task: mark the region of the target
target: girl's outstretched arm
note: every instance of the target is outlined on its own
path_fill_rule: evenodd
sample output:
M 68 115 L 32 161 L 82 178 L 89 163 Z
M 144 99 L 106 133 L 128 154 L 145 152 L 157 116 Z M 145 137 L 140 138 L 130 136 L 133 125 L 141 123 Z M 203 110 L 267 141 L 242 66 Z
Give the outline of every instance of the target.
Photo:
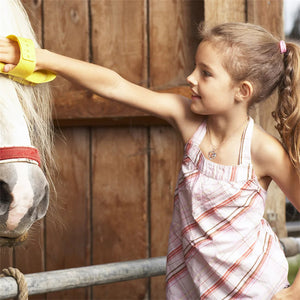
M 187 108 L 187 100 L 180 96 L 172 94 L 161 93 L 155 92 L 130 82 L 122 77 L 114 71 L 107 68 L 54 53 L 44 49 L 36 49 L 37 62 L 36 69 L 46 69 L 51 70 L 69 80 L 77 83 L 103 97 L 121 102 L 150 113 L 162 118 L 174 125 L 177 119 L 186 114 Z
M 159 93 L 132 83 L 123 78 L 116 72 L 107 68 L 54 53 L 45 49 L 36 49 L 36 70 L 46 69 L 54 72 L 69 80 L 77 83 L 103 97 L 123 103 L 142 110 L 164 119 L 179 130 L 184 140 L 188 140 L 199 124 L 199 117 L 191 112 L 190 107 L 189 100 L 179 95 L 164 93 Z M 0 61 L 6 63 L 5 70 L 7 72 L 13 68 L 19 60 L 20 55 L 17 43 L 1 37 L 0 42 Z
M 60 55 L 44 49 L 36 49 L 36 70 L 45 69 L 52 71 L 64 77 L 69 80 L 77 83 L 103 97 L 121 102 L 149 113 L 166 120 L 174 127 L 179 130 L 184 141 L 187 141 L 192 135 L 201 121 L 201 116 L 193 114 L 190 109 L 190 100 L 182 96 L 173 94 L 155 92 L 135 84 L 128 81 L 112 70 L 101 66 Z M 7 72 L 11 70 L 18 62 L 20 56 L 18 44 L 15 42 L 5 38 L 0 38 L 0 61 L 6 63 L 5 70 Z

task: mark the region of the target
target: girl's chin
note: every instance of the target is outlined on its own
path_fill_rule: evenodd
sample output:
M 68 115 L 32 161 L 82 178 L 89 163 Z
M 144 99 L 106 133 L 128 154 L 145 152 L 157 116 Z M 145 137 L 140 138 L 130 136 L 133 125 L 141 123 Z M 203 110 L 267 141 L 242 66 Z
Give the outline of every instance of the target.
M 196 114 L 201 114 L 201 116 L 204 112 L 203 113 L 203 109 L 204 108 L 200 107 L 199 103 L 191 102 L 190 108 L 192 112 Z

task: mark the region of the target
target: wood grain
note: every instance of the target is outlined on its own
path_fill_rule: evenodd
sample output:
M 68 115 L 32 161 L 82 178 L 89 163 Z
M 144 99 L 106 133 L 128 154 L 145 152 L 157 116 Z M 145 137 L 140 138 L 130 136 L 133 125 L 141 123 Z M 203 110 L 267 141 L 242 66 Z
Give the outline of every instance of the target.
M 88 0 L 44 0 L 44 46 L 49 50 L 65 55 L 85 61 L 89 61 L 90 54 L 89 49 L 90 45 L 89 30 Z M 54 95 L 54 100 L 59 95 L 63 94 L 71 90 L 76 91 L 82 90 L 82 87 L 72 83 L 59 76 L 52 84 Z
M 123 261 L 147 257 L 148 240 L 147 233 L 148 220 L 147 203 L 147 182 L 148 178 L 147 153 L 147 137 L 145 128 L 107 128 L 105 129 L 93 129 L 92 162 L 92 170 L 93 224 L 93 264 L 99 264 L 118 261 Z M 109 300 L 114 299 L 144 299 L 147 292 L 147 279 L 133 281 L 98 287 L 93 287 L 93 296 L 97 299 Z
M 93 126 L 98 125 L 104 126 L 111 125 L 149 125 L 166 124 L 165 121 L 160 120 L 142 111 L 138 110 L 117 102 L 105 99 L 88 91 L 71 91 L 65 93 L 56 99 L 55 111 L 53 116 L 57 124 L 61 126 L 83 125 L 87 126 L 89 125 Z M 162 92 L 179 94 L 188 97 L 190 96 L 190 90 L 188 86 L 179 86 L 159 91 Z
M 38 41 L 41 46 L 42 44 L 43 39 L 42 34 L 42 0 L 21 0 L 21 1 L 25 8 L 30 20 L 31 24 L 36 35 Z
M 197 37 L 197 26 L 203 19 L 203 1 L 185 1 L 181 0 L 177 1 L 165 0 L 166 1 L 154 0 L 150 2 L 149 38 L 150 42 L 149 52 L 150 58 L 150 87 L 157 89 L 164 89 L 180 85 L 186 84 L 186 76 L 192 71 L 194 64 L 194 56 L 198 44 Z
M 205 22 L 211 25 L 215 25 L 220 23 L 231 22 L 245 22 L 246 20 L 245 7 L 245 3 L 248 1 L 242 0 L 233 0 L 229 1 L 217 0 L 206 0 L 204 5 L 205 9 Z
M 112 69 L 129 80 L 140 85 L 147 86 L 147 48 L 146 25 L 146 0 L 132 0 L 128 1 L 118 0 L 104 0 L 100 1 L 96 0 L 91 0 L 92 32 L 92 50 L 93 62 Z
M 22 273 L 27 274 L 45 271 L 45 239 L 44 235 L 45 231 L 45 218 L 33 224 L 32 228 L 30 229 L 27 241 L 23 244 L 19 246 L 14 248 L 14 264 Z M 42 295 L 35 295 L 30 297 L 30 299 L 35 300 L 41 300 L 46 299 L 44 294 Z
M 58 167 L 58 175 L 55 181 L 59 206 L 57 209 L 57 216 L 47 217 L 46 221 L 46 266 L 47 270 L 62 269 L 90 265 L 91 261 L 91 257 L 90 252 L 91 248 L 90 201 L 90 165 L 89 161 L 90 137 L 89 130 L 84 128 L 70 128 L 63 131 L 64 138 L 58 136 L 55 141 L 56 155 L 55 159 Z M 85 299 L 89 291 L 85 288 L 47 294 L 47 299 Z
M 163 256 L 167 255 L 169 229 L 171 221 L 173 209 L 173 201 L 175 188 L 179 169 L 181 165 L 183 150 L 183 143 L 182 143 L 179 135 L 175 132 L 173 128 L 165 126 L 151 128 L 150 145 L 151 195 L 151 223 L 151 243 L 150 248 L 152 257 Z M 164 299 L 165 295 L 165 277 L 151 278 L 151 293 L 152 299 Z

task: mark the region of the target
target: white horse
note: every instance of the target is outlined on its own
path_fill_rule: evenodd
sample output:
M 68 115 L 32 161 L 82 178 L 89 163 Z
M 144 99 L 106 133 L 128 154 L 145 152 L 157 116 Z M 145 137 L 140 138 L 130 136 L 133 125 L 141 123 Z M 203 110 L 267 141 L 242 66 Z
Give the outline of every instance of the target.
M 48 85 L 44 84 L 33 87 L 22 85 L 9 79 L 4 75 L 0 75 L 0 246 L 6 245 L 10 246 L 15 245 L 26 239 L 28 230 L 35 221 L 44 217 L 47 211 L 49 202 L 48 165 L 51 158 L 51 116 L 50 94 Z M 1 13 L 0 24 L 0 36 L 4 37 L 11 34 L 32 39 L 38 48 L 38 45 L 27 15 L 19 0 L 0 0 L 0 9 Z M 37 148 L 41 159 L 40 167 L 38 155 Z

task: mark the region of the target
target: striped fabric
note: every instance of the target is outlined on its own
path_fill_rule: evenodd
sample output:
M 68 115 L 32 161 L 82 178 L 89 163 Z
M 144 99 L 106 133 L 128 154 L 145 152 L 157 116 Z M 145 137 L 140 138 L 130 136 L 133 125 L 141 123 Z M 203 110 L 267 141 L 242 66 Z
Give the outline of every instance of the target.
M 197 299 L 255 299 L 264 300 L 271 299 L 274 294 L 288 285 L 287 278 L 288 265 L 278 239 L 267 222 L 263 219 L 266 191 L 260 186 L 252 168 L 250 151 L 252 134 L 254 125 L 253 119 L 250 118 L 246 129 L 242 137 L 239 165 L 233 166 L 226 166 L 217 164 L 205 158 L 199 147 L 206 132 L 206 123 L 201 125 L 190 141 L 186 144 L 183 161 L 175 193 L 174 210 L 169 239 L 169 245 L 167 263 L 167 299 L 177 300 L 182 299 L 192 300 Z

